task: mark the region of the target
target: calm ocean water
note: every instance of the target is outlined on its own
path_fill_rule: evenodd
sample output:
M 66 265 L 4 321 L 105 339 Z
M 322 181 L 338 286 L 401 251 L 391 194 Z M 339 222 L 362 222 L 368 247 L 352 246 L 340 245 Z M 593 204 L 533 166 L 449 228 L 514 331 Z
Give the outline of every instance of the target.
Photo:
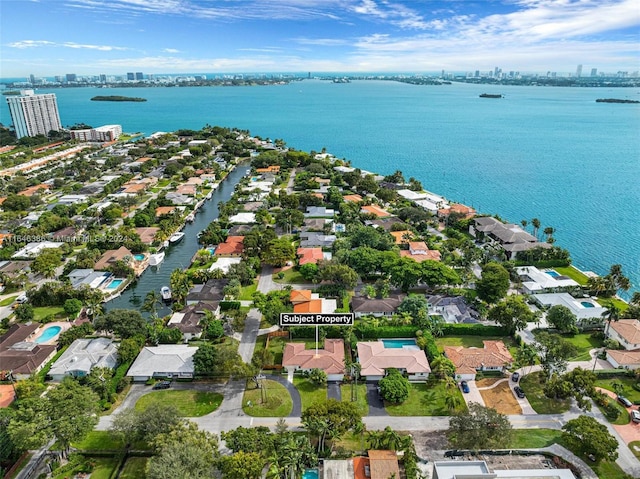
M 354 166 L 385 174 L 401 169 L 407 178 L 416 176 L 427 189 L 516 223 L 538 217 L 543 227 L 554 226 L 558 245 L 570 250 L 576 267 L 605 274 L 611 264 L 620 263 L 633 282 L 632 290 L 640 290 L 640 105 L 595 103 L 596 97 L 640 99 L 638 89 L 512 87 L 460 84 L 444 86 L 417 86 L 385 81 L 358 81 L 343 85 L 312 79 L 284 86 L 109 89 L 79 88 L 50 90 L 56 93 L 63 125 L 82 122 L 95 126 L 113 123 L 122 124 L 124 131 L 149 133 L 187 128 L 198 129 L 206 124 L 242 128 L 264 138 L 282 138 L 289 146 L 306 151 L 322 149 L 351 161 Z M 144 103 L 90 102 L 91 97 L 98 94 L 140 96 L 149 99 Z M 6 102 L 1 102 L 0 122 L 11 123 Z M 505 99 L 481 99 L 478 95 L 484 92 L 505 94 Z

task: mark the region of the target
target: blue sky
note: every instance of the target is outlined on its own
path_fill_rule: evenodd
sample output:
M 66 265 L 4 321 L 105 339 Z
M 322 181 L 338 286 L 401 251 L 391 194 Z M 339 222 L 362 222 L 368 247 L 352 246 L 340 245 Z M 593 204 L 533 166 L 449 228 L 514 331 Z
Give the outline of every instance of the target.
M 635 71 L 640 70 L 640 0 L 158 0 L 1 0 L 0 5 L 0 77 L 50 76 L 68 73 L 121 75 L 129 71 L 149 73 L 207 72 L 383 72 L 486 71 L 498 66 L 506 71 L 535 72 L 575 72 L 577 64 L 583 64 L 585 73 L 596 67 L 600 72 Z

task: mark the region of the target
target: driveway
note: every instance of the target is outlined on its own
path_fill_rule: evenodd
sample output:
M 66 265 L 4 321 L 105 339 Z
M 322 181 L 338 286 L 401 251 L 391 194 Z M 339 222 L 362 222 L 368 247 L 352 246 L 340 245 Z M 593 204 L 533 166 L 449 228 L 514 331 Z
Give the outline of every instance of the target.
M 327 398 L 330 399 L 335 399 L 339 401 L 341 401 L 341 391 L 340 386 L 338 382 L 328 382 L 327 387 Z
M 478 403 L 483 406 L 485 406 L 484 400 L 476 384 L 475 380 L 468 380 L 467 383 L 469 387 L 469 393 L 461 393 L 467 405 L 472 402 Z
M 389 416 L 386 410 L 384 407 L 384 403 L 377 391 L 377 383 L 366 383 L 367 389 L 367 401 L 369 405 L 369 412 L 368 416 Z
M 292 412 L 290 413 L 288 417 L 300 417 L 302 413 L 301 399 L 299 391 L 295 387 L 295 386 L 284 377 L 279 375 L 273 375 L 271 376 L 267 376 L 268 379 L 276 381 L 285 386 L 289 392 L 291 396 L 293 404 Z
M 238 348 L 238 353 L 243 361 L 246 363 L 250 363 L 254 352 L 256 339 L 258 335 L 261 318 L 261 313 L 255 308 L 250 310 L 245 321 L 245 327 Z

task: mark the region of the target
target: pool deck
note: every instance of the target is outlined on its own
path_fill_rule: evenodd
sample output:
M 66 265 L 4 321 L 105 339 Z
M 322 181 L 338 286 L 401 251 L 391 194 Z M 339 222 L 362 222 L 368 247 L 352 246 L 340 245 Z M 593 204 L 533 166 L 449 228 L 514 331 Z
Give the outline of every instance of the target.
M 29 342 L 34 342 L 44 331 L 46 329 L 53 326 L 57 326 L 61 327 L 61 333 L 71 328 L 72 322 L 58 321 L 42 324 L 40 328 L 35 331 L 31 335 L 26 341 Z M 39 343 L 40 344 L 47 345 L 56 344 L 59 334 L 47 341 Z

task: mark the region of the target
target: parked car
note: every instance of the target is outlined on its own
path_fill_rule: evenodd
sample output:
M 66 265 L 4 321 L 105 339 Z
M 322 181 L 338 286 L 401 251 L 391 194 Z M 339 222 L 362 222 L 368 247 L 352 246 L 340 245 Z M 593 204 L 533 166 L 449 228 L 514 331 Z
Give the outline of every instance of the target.
M 618 394 L 617 399 L 624 407 L 631 407 L 632 405 L 631 401 L 626 398 L 626 397 L 619 395 Z
M 520 377 L 520 373 L 518 372 L 514 372 L 511 377 L 511 380 L 514 382 L 518 382 Z
M 166 381 L 161 381 L 155 384 L 154 383 L 153 389 L 167 389 L 171 387 L 171 381 L 168 381 L 164 380 Z
M 517 386 L 514 389 L 514 391 L 518 398 L 525 398 L 525 393 L 521 387 Z
M 636 410 L 634 410 L 630 412 L 631 416 L 631 420 L 635 423 L 640 423 L 640 411 Z
M 469 389 L 468 383 L 465 381 L 461 381 L 460 386 L 464 394 L 465 393 L 469 393 L 470 390 Z

